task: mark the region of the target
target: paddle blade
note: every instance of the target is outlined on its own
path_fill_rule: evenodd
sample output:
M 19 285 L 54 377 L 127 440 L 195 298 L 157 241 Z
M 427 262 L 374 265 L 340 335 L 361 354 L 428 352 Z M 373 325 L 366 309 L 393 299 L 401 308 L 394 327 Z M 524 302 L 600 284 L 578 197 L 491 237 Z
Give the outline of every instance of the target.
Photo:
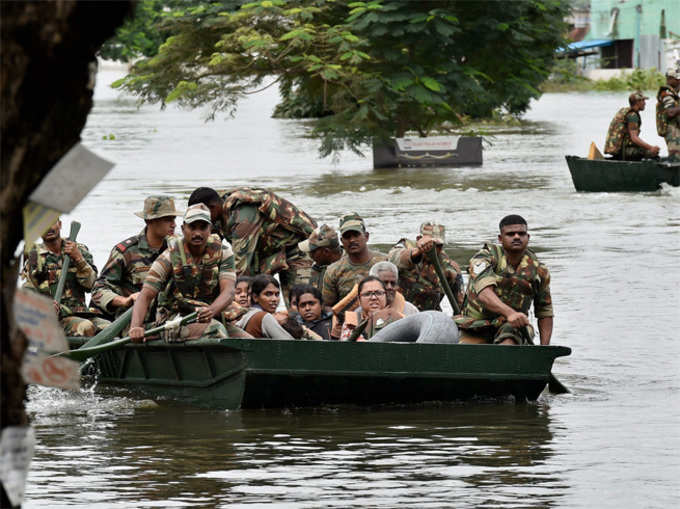
M 107 327 L 86 342 L 80 349 L 93 347 L 111 341 L 121 333 L 130 322 L 132 314 L 133 308 L 131 307 L 121 315 Z
M 551 373 L 548 383 L 548 388 L 550 393 L 555 394 L 561 394 L 570 393 L 571 391 L 565 386 Z

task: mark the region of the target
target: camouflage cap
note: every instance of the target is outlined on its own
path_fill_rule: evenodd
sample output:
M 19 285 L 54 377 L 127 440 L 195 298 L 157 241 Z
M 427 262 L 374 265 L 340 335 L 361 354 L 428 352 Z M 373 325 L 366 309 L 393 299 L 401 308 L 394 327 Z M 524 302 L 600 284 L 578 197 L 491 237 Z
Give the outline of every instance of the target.
M 641 100 L 645 100 L 649 99 L 649 97 L 644 95 L 641 91 L 637 91 L 632 93 L 631 93 L 629 97 L 629 103 L 632 104 Z
M 202 203 L 198 203 L 188 207 L 184 214 L 184 223 L 189 224 L 198 221 L 204 221 L 208 223 L 212 224 L 211 219 L 210 211 L 207 206 Z
M 666 72 L 666 76 L 671 78 L 680 79 L 680 67 L 675 67 L 677 68 L 669 68 Z
M 431 222 L 426 222 L 421 224 L 420 229 L 420 235 L 426 235 L 431 236 L 436 243 L 443 244 L 445 243 L 445 226 Z
M 174 201 L 171 197 L 165 196 L 150 196 L 145 199 L 143 211 L 133 213 L 143 219 L 148 220 L 171 216 L 180 216 L 183 214 L 175 209 Z
M 366 233 L 365 225 L 363 219 L 355 212 L 350 212 L 342 216 L 339 221 L 339 229 L 341 235 L 347 231 L 356 231 L 362 233 Z
M 323 224 L 312 232 L 308 239 L 299 243 L 298 246 L 301 251 L 308 253 L 318 248 L 323 247 L 338 248 L 340 244 L 339 243 L 337 232 L 331 227 L 325 224 Z

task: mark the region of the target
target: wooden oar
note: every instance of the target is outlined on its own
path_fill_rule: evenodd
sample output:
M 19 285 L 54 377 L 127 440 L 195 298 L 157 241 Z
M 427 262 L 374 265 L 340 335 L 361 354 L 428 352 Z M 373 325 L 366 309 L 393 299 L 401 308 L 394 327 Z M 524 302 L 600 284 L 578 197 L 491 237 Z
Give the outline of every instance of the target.
M 106 343 L 112 340 L 122 332 L 129 323 L 132 315 L 133 307 L 131 307 L 117 318 L 107 327 L 94 336 L 81 346 L 81 348 L 88 348 L 100 345 L 101 344 Z
M 66 357 L 78 361 L 82 361 L 88 358 L 103 352 L 120 347 L 131 341 L 131 339 L 128 335 L 127 337 L 112 341 L 92 347 L 86 348 L 82 347 L 78 349 L 64 352 L 56 353 L 53 357 L 57 356 Z M 198 313 L 194 312 L 186 316 L 170 321 L 160 326 L 144 331 L 144 337 L 154 335 L 178 324 L 180 327 L 193 322 L 196 320 Z
M 435 245 L 429 253 L 428 253 L 432 262 L 441 285 L 447 297 L 454 312 L 454 316 L 460 314 L 460 309 L 443 270 L 441 264 Z
M 58 304 L 60 304 L 67 276 L 70 263 L 70 256 L 66 255 L 65 254 L 62 266 L 60 278 L 55 292 L 54 299 Z M 70 226 L 70 233 L 68 240 L 75 242 L 76 238 L 81 226 L 80 222 L 73 221 Z

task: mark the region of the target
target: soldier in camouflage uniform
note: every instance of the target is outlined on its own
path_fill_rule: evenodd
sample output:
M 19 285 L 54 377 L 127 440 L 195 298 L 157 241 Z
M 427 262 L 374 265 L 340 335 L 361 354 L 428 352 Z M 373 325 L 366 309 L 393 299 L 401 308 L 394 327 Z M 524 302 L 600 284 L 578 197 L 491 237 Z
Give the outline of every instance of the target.
M 166 238 L 174 234 L 176 216 L 182 216 L 181 212 L 176 211 L 173 199 L 166 196 L 150 196 L 145 199 L 143 211 L 134 213 L 145 221 L 146 225 L 140 233 L 118 243 L 113 249 L 92 290 L 92 302 L 111 316 L 117 316 L 132 306 L 140 291 L 147 272 L 154 261 L 167 247 Z
M 178 315 L 184 315 L 198 311 L 198 321 L 164 335 L 167 341 L 194 339 L 202 337 L 227 338 L 227 333 L 224 324 L 220 322 L 222 312 L 232 302 L 236 277 L 234 270 L 234 257 L 230 247 L 223 245 L 218 235 L 211 235 L 210 210 L 202 203 L 187 207 L 182 227 L 183 237 L 168 238 L 168 247 L 154 262 L 148 272 L 141 291 L 134 305 L 129 335 L 134 342 L 142 341 L 144 337 L 143 322 L 152 301 L 158 294 L 158 299 L 155 325 L 159 325 Z
M 341 216 L 339 223 L 341 241 L 345 252 L 341 258 L 328 267 L 324 276 L 322 291 L 324 305 L 331 307 L 351 291 L 354 286 L 367 276 L 371 267 L 377 262 L 387 260 L 386 256 L 382 253 L 368 249 L 369 234 L 366 230 L 363 220 L 355 211 Z
M 212 188 L 198 188 L 191 194 L 188 204 L 203 203 L 210 209 L 212 219 L 222 236 L 231 243 L 235 255 L 236 270 L 239 275 L 278 274 L 286 303 L 290 288 L 296 284 L 308 283 L 312 260 L 299 250 L 298 243 L 308 238 L 317 225 L 315 221 L 303 211 L 288 201 L 269 191 L 262 189 L 238 188 L 227 191 L 220 196 Z
M 440 304 L 444 294 L 433 264 L 427 254 L 436 246 L 440 261 L 450 287 L 460 307 L 463 302 L 463 282 L 460 268 L 457 263 L 449 258 L 443 250 L 443 245 L 445 241 L 445 230 L 443 225 L 426 222 L 421 225 L 420 232 L 415 241 L 403 238 L 389 251 L 389 260 L 397 266 L 400 272 L 399 283 L 406 300 L 414 304 L 420 311 L 433 310 L 441 311 Z
M 679 94 L 680 88 L 680 68 L 669 70 L 666 74 L 667 85 L 660 88 L 657 95 L 656 116 L 657 131 L 660 136 L 664 137 L 668 148 L 669 156 L 669 162 L 680 162 L 680 98 Z
M 612 155 L 613 159 L 623 160 L 638 161 L 644 158 L 658 158 L 659 147 L 650 145 L 642 140 L 639 136 L 641 129 L 641 118 L 638 112 L 644 110 L 647 97 L 640 92 L 635 92 L 629 95 L 629 107 L 620 109 L 610 123 L 605 144 L 605 153 Z
M 85 293 L 91 290 L 97 275 L 97 269 L 88 248 L 83 244 L 64 239 L 60 237 L 61 221 L 57 221 L 42 237 L 44 243 L 34 245 L 27 255 L 22 275 L 26 280 L 25 287 L 33 289 L 49 297 L 53 297 L 57 289 L 65 254 L 71 259 L 58 312 L 58 316 L 67 336 L 86 337 L 92 336 L 99 330 L 110 324 L 86 307 Z
M 535 317 L 537 317 L 541 345 L 548 345 L 552 334 L 553 318 L 549 271 L 528 248 L 529 236 L 526 221 L 519 215 L 511 215 L 501 219 L 499 240 L 501 245 L 487 245 L 471 258 L 469 271 L 470 277 L 462 315 L 455 316 L 455 321 L 461 331 L 460 343 L 528 344 L 532 343 L 533 332 L 527 315 L 533 301 Z
M 321 291 L 323 284 L 323 279 L 328 266 L 341 258 L 343 253 L 338 238 L 337 232 L 330 226 L 324 224 L 314 230 L 308 239 L 298 244 L 299 249 L 303 252 L 308 254 L 314 263 L 311 268 L 311 275 L 309 283 Z

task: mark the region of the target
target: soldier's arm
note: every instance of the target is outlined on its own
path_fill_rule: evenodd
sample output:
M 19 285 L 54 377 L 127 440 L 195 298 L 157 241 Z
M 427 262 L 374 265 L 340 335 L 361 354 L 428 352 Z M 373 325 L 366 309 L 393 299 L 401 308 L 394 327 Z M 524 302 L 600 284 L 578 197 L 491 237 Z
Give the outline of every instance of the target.
M 549 345 L 551 339 L 553 328 L 553 317 L 538 318 L 538 325 L 540 340 L 541 345 Z
M 225 210 L 225 220 L 224 224 L 225 234 L 231 244 L 235 261 L 235 270 L 239 275 L 243 274 L 256 275 L 260 268 L 256 266 L 252 272 L 251 270 L 253 263 L 253 259 L 256 253 L 259 229 L 257 227 L 258 212 L 256 207 L 248 205 L 246 206 L 239 206 L 232 210 Z
M 111 252 L 109 258 L 94 285 L 92 291 L 92 300 L 96 305 L 105 310 L 111 311 L 115 308 L 123 306 L 127 307 L 132 303 L 128 298 L 123 296 L 124 292 L 122 286 L 126 263 L 124 255 L 115 248 Z
M 326 270 L 323 281 L 322 290 L 322 297 L 324 305 L 328 307 L 332 307 L 337 301 L 338 297 L 335 278 L 331 270 Z
M 658 153 L 660 147 L 653 146 L 647 143 L 639 137 L 639 125 L 636 120 L 636 118 L 634 122 L 628 119 L 627 124 L 628 133 L 632 142 L 636 145 L 646 150 L 651 151 L 656 151 Z
M 537 293 L 534 298 L 534 313 L 538 320 L 538 326 L 541 345 L 547 345 L 550 343 L 553 327 L 553 318 L 554 314 L 550 289 L 550 274 L 546 266 L 540 263 L 538 271 L 540 279 L 540 283 Z
M 401 270 L 411 269 L 414 265 L 411 255 L 411 249 L 402 244 L 397 244 L 389 251 L 388 256 L 389 261 L 397 266 Z
M 85 245 L 73 243 L 65 239 L 67 246 L 65 253 L 69 254 L 76 268 L 76 279 L 79 285 L 86 290 L 91 290 L 97 277 L 97 269 L 93 262 L 93 258 L 88 249 Z M 67 247 L 72 244 L 74 246 L 70 249 Z
M 154 261 L 145 278 L 142 289 L 134 303 L 129 334 L 132 341 L 139 342 L 143 340 L 144 336 L 144 331 L 143 322 L 151 303 L 161 289 L 165 287 L 171 275 L 172 269 L 169 252 L 167 249 Z
M 672 96 L 669 94 L 667 94 L 663 97 L 662 102 L 664 113 L 667 118 L 673 118 L 680 114 L 680 106 L 674 106 L 675 103 Z
M 207 309 L 203 308 L 199 309 L 199 321 L 208 321 L 223 311 L 233 300 L 236 275 L 234 269 L 234 258 L 232 250 L 227 246 L 223 245 L 222 252 L 222 260 L 219 267 L 219 284 L 220 292 L 218 296 Z

